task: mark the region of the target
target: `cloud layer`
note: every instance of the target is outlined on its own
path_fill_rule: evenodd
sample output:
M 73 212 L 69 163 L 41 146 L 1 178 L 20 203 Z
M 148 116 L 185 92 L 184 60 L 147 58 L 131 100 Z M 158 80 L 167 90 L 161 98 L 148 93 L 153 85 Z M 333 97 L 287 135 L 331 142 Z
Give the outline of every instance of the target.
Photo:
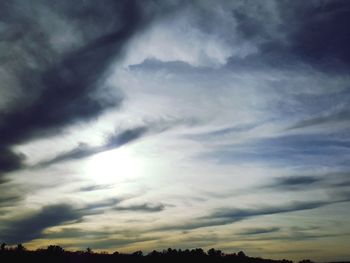
M 0 239 L 12 244 L 22 242 L 32 248 L 44 247 L 53 240 L 69 249 L 91 248 L 111 250 L 121 247 L 126 251 L 161 249 L 165 246 L 184 248 L 216 245 L 228 252 L 239 248 L 251 255 L 285 257 L 288 250 L 293 260 L 299 260 L 307 250 L 313 260 L 324 261 L 349 260 L 342 244 L 349 243 L 348 209 L 350 141 L 349 116 L 349 45 L 348 30 L 350 6 L 347 1 L 274 1 L 157 1 L 49 1 L 35 0 L 30 3 L 15 1 L 3 3 L 0 13 Z

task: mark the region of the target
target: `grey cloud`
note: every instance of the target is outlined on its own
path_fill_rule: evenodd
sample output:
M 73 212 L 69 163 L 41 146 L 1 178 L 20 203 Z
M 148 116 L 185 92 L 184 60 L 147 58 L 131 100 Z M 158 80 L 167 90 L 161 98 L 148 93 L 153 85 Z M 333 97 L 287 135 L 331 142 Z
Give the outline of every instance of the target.
M 121 146 L 131 142 L 145 135 L 148 130 L 146 127 L 136 127 L 138 128 L 129 129 L 117 134 L 110 136 L 105 144 L 101 146 L 89 146 L 85 144 L 81 144 L 76 148 L 75 148 L 70 151 L 62 153 L 58 155 L 51 160 L 43 161 L 33 167 L 45 167 L 54 164 L 67 161 L 73 160 L 77 160 L 89 157 L 98 153 L 110 150 Z
M 153 229 L 158 231 L 177 230 L 186 230 L 230 224 L 251 218 L 268 215 L 273 215 L 301 211 L 310 210 L 322 207 L 336 203 L 345 202 L 350 201 L 349 194 L 343 194 L 336 199 L 328 201 L 295 202 L 279 206 L 260 206 L 261 208 L 246 209 L 226 208 L 219 209 L 206 216 L 195 218 L 190 222 L 185 222 L 181 224 L 170 225 L 166 225 Z
M 15 207 L 23 200 L 25 199 L 26 194 L 31 191 L 31 188 L 27 186 L 19 184 L 16 184 L 5 178 L 5 180 L 1 183 L 0 184 L 0 194 L 1 192 L 0 201 L 0 213 L 5 210 L 9 208 L 12 210 Z
M 272 187 L 275 188 L 283 190 L 302 190 L 309 189 L 320 184 L 324 178 L 320 177 L 308 176 L 289 176 L 285 177 L 279 177 L 273 180 L 275 181 L 269 185 L 268 188 Z
M 72 238 L 76 239 L 81 238 L 94 240 L 99 239 L 105 239 L 113 235 L 117 235 L 123 238 L 130 238 L 135 236 L 136 235 L 140 235 L 133 229 L 121 229 L 115 230 L 114 228 L 110 229 L 94 230 L 90 230 L 82 228 L 72 227 L 66 227 L 56 231 L 48 230 L 50 231 L 45 231 L 43 235 L 43 238 L 49 239 L 53 239 L 57 238 L 62 239 Z
M 18 194 L 9 193 L 11 194 L 9 194 L 5 192 L 2 192 L 2 196 L 0 198 L 0 211 L 4 208 L 13 206 L 23 199 L 22 195 Z
M 53 239 L 60 238 L 58 239 L 77 238 L 92 238 L 96 239 L 100 238 L 104 238 L 110 235 L 110 232 L 106 231 L 94 231 L 86 230 L 79 228 L 64 228 L 60 230 L 53 232 L 54 231 L 45 232 L 42 237 L 48 239 Z
M 21 196 L 13 194 L 9 194 L 11 195 L 4 195 L 6 196 L 2 195 L 0 198 L 0 207 L 9 206 L 14 205 L 12 204 L 16 201 L 22 200 Z
M 66 204 L 62 204 L 48 205 L 43 207 L 39 210 L 30 212 L 29 213 L 10 220 L 3 220 L 0 225 L 0 239 L 10 244 L 21 243 L 27 242 L 38 238 L 71 237 L 76 234 L 88 236 L 95 236 L 105 237 L 112 233 L 113 234 L 118 234 L 119 232 L 114 231 L 110 232 L 104 231 L 88 232 L 84 234 L 82 230 L 73 228 L 55 233 L 51 232 L 45 233 L 45 230 L 51 227 L 61 225 L 70 222 L 79 222 L 85 216 L 103 213 L 105 209 L 114 209 L 120 211 L 131 211 L 154 212 L 162 211 L 164 209 L 164 205 L 160 204 L 152 204 L 148 203 L 137 205 L 126 206 L 118 207 L 117 205 L 122 201 L 126 200 L 126 198 L 111 198 L 87 204 L 79 208 Z M 21 197 L 13 196 L 7 196 L 0 199 L 0 203 L 4 208 L 8 202 L 16 201 Z M 126 241 L 124 242 L 139 242 L 137 241 Z M 125 231 L 120 233 L 125 234 Z
M 78 189 L 78 191 L 84 192 L 88 192 L 102 190 L 108 189 L 112 188 L 112 185 L 87 185 L 89 186 L 85 186 Z
M 305 128 L 317 125 L 321 125 L 325 124 L 329 125 L 334 124 L 338 122 L 346 122 L 350 120 L 350 109 L 344 109 L 344 110 L 336 112 L 332 114 L 329 114 L 325 116 L 320 116 L 313 118 L 312 118 L 298 122 L 290 127 L 289 128 L 290 130 L 297 129 Z
M 159 212 L 163 211 L 166 207 L 167 206 L 161 203 L 148 203 L 148 202 L 137 204 L 124 205 L 121 203 L 133 197 L 129 196 L 123 196 L 125 197 L 113 198 L 109 198 L 107 199 L 94 202 L 88 203 L 78 210 L 86 214 L 89 214 L 100 213 L 107 209 L 115 210 L 116 211 L 139 212 L 147 212 L 151 213 L 155 212 Z
M 124 206 L 118 206 L 114 208 L 114 210 L 121 211 L 127 211 L 144 212 L 159 212 L 164 210 L 165 209 L 165 205 L 163 204 L 159 204 L 145 203 L 143 204 L 134 205 Z
M 49 205 L 44 207 L 38 211 L 36 211 L 22 217 L 14 219 L 10 221 L 1 223 L 0 239 L 10 244 L 13 244 L 27 242 L 31 240 L 36 239 L 41 237 L 44 230 L 50 227 L 59 225 L 63 223 L 76 221 L 82 219 L 83 214 L 76 210 L 72 206 L 65 204 L 58 204 L 54 205 Z
M 216 226 L 225 225 L 232 223 L 233 222 L 226 219 L 218 218 L 205 218 L 207 219 L 200 218 L 196 218 L 190 221 L 181 223 L 182 224 L 165 225 L 153 228 L 152 230 L 157 231 L 163 231 L 184 230 L 191 230 L 200 228 Z
M 332 172 L 334 173 L 328 172 L 330 173 L 325 173 L 314 175 L 287 176 L 274 178 L 271 183 L 267 184 L 266 188 L 273 188 L 277 190 L 289 190 L 293 191 L 302 190 L 318 189 L 323 188 L 323 189 L 342 188 L 348 186 L 350 183 L 350 176 L 349 172 Z
M 338 202 L 340 201 L 316 201 L 314 202 L 296 202 L 282 206 L 270 207 L 265 207 L 257 209 L 221 209 L 211 214 L 206 218 L 223 218 L 233 222 L 252 217 L 267 215 L 271 215 L 275 214 L 293 212 L 298 211 L 309 210 L 325 206 L 326 205 Z
M 186 135 L 186 138 L 189 138 L 195 140 L 210 140 L 218 138 L 221 138 L 226 136 L 231 135 L 241 134 L 251 130 L 259 125 L 257 124 L 248 124 L 244 125 L 240 125 L 219 129 L 213 131 L 200 133 L 194 134 Z
M 88 211 L 95 212 L 101 209 L 104 209 L 113 207 L 121 202 L 125 200 L 125 198 L 110 198 L 108 199 L 107 199 L 90 203 L 81 208 L 81 211 Z
M 302 232 L 298 233 L 288 232 L 290 233 L 277 235 L 267 236 L 247 237 L 242 239 L 242 241 L 247 241 L 251 242 L 258 241 L 273 241 L 277 240 L 286 241 L 300 241 L 317 239 L 324 238 L 335 237 L 344 236 L 348 236 L 350 233 L 300 233 Z
M 158 212 L 163 211 L 166 207 L 167 206 L 161 203 L 145 203 L 135 204 L 125 205 L 121 204 L 122 202 L 127 200 L 131 198 L 132 197 L 128 197 L 124 196 L 126 197 L 115 198 L 111 198 L 99 201 L 94 202 L 87 204 L 81 208 L 81 211 L 84 211 L 93 213 L 97 212 L 98 213 L 105 209 L 111 209 L 117 211 L 140 212 Z
M 256 235 L 268 233 L 272 233 L 280 231 L 280 228 L 278 227 L 271 227 L 269 228 L 256 228 L 244 229 L 244 230 L 239 232 L 238 234 L 243 235 Z
M 10 244 L 21 243 L 27 242 L 39 238 L 47 236 L 44 231 L 48 228 L 70 222 L 78 222 L 82 220 L 84 216 L 85 216 L 103 213 L 105 209 L 113 207 L 126 198 L 110 198 L 103 200 L 94 202 L 83 206 L 79 208 L 66 204 L 62 204 L 48 205 L 41 208 L 41 209 L 10 220 L 4 221 L 0 224 L 0 239 Z M 4 202 L 12 201 L 4 199 Z M 99 235 L 103 235 L 102 231 Z

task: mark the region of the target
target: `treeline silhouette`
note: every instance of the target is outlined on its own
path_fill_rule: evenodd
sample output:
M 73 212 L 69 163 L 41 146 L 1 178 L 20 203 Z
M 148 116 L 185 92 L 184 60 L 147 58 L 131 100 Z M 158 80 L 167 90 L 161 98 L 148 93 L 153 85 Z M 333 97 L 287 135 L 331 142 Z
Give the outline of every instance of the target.
M 45 262 L 54 263 L 63 262 L 91 263 L 96 262 L 100 263 L 119 262 L 123 263 L 126 262 L 136 262 L 163 262 L 198 261 L 203 263 L 208 262 L 219 262 L 242 263 L 293 263 L 293 261 L 284 259 L 280 260 L 265 259 L 257 257 L 250 257 L 241 251 L 237 253 L 226 254 L 219 250 L 212 248 L 205 252 L 202 248 L 179 250 L 169 248 L 160 252 L 155 250 L 147 254 L 143 254 L 143 251 L 138 251 L 128 254 L 116 252 L 112 253 L 103 252 L 95 253 L 89 247 L 84 251 L 65 251 L 62 247 L 55 245 L 51 245 L 44 249 L 38 249 L 34 251 L 27 250 L 21 243 L 14 247 L 7 247 L 5 243 L 2 243 L 0 250 L 0 261 L 5 263 L 10 262 L 36 263 Z M 309 260 L 303 260 L 298 263 L 313 263 Z

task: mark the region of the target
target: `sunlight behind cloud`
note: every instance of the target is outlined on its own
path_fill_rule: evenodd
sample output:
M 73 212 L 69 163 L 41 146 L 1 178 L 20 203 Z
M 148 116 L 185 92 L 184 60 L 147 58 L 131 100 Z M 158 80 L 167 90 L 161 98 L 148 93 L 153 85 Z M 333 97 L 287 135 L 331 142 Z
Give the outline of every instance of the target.
M 131 152 L 131 151 L 124 147 L 122 147 L 117 149 L 104 152 L 97 154 L 90 159 L 86 167 L 85 166 L 87 177 L 92 180 L 97 184 L 114 183 L 120 182 L 138 177 L 141 174 L 142 168 L 140 160 L 136 159 Z

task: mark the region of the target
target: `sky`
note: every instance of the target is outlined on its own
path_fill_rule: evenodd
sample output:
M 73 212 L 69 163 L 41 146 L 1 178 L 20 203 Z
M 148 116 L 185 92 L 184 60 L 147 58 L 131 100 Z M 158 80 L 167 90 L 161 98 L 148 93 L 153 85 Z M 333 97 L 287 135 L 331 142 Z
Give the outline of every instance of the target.
M 225 1 L 193 0 L 99 1 L 13 0 L 0 2 L 0 241 L 9 244 L 23 243 L 27 248 L 34 249 L 56 244 L 70 250 L 91 248 L 95 251 L 124 252 L 161 250 L 168 248 L 216 248 L 228 253 L 243 250 L 247 255 L 298 260 L 305 258 L 320 261 L 349 260 L 350 226 L 350 104 L 350 40 L 349 35 L 350 1 L 326 0 L 309 1 L 247 0 Z

